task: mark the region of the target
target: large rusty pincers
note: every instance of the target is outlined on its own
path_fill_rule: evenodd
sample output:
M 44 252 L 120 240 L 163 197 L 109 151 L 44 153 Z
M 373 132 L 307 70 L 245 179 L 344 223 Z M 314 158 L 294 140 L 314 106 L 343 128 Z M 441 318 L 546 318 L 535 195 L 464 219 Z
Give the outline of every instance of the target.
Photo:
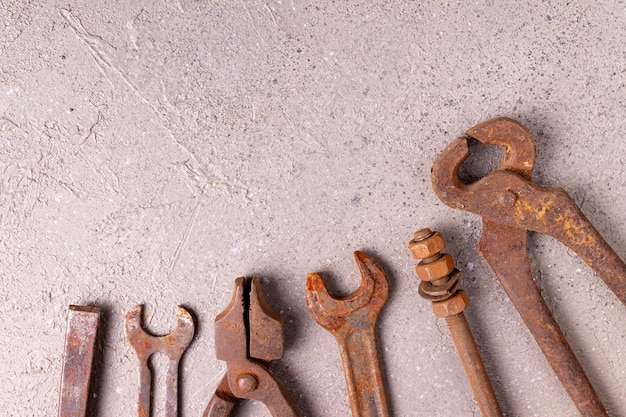
M 466 132 L 466 136 L 487 145 L 497 145 L 505 151 L 503 161 L 489 174 L 472 184 L 463 184 L 458 177 L 458 170 L 469 154 L 467 137 L 458 138 L 446 148 L 434 163 L 431 179 L 435 193 L 446 205 L 481 215 L 483 223 L 482 233 L 479 243 L 479 250 L 518 311 L 559 379 L 583 416 L 607 416 L 606 412 L 577 359 L 549 310 L 533 278 L 527 255 L 527 231 L 543 233 L 560 241 L 577 253 L 597 274 L 625 305 L 626 303 L 626 265 L 587 219 L 570 196 L 562 189 L 545 189 L 530 181 L 535 157 L 535 142 L 530 132 L 521 124 L 511 119 L 499 118 L 479 124 Z
M 229 417 L 238 399 L 249 399 L 258 401 L 264 404 L 274 417 L 299 417 L 300 413 L 286 389 L 277 381 L 268 368 L 269 362 L 283 357 L 283 318 L 266 304 L 261 291 L 259 278 L 247 279 L 242 277 L 235 280 L 234 294 L 229 305 L 215 318 L 215 347 L 217 359 L 226 361 L 227 370 L 204 412 L 202 417 Z
M 319 324 L 333 334 L 339 344 L 353 417 L 388 417 L 389 413 L 379 359 L 375 332 L 377 319 L 388 296 L 388 282 L 384 271 L 375 260 L 365 253 L 356 251 L 354 257 L 362 276 L 362 283 L 355 292 L 341 299 L 337 299 L 330 296 L 319 274 L 313 273 L 308 275 L 306 285 L 306 299 L 310 313 Z

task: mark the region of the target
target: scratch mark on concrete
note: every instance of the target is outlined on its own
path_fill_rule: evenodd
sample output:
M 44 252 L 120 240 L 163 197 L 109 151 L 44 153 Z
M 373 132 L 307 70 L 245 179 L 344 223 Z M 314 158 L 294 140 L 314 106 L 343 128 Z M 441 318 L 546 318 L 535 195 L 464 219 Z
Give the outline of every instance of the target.
M 96 119 L 90 126 L 84 138 L 80 140 L 80 145 L 83 146 L 92 135 L 94 139 L 97 143 L 97 132 L 96 127 L 102 122 L 103 118 L 103 113 L 100 108 L 100 106 L 97 106 L 91 103 L 97 110 Z M 102 105 L 106 110 L 107 106 L 106 105 Z
M 6 117 L 0 117 L 0 131 L 4 131 L 9 130 L 13 128 L 15 128 L 19 129 L 19 125 L 12 120 Z
M 214 274 L 213 278 L 209 294 L 208 298 L 211 300 L 213 299 L 213 295 L 215 294 L 215 291 L 217 283 L 217 276 L 215 275 Z
M 107 70 L 111 70 L 116 73 L 133 91 L 137 92 L 137 88 L 133 84 L 119 68 L 114 64 L 112 59 L 107 52 L 104 45 L 105 43 L 102 38 L 87 31 L 78 17 L 74 16 L 70 10 L 64 9 L 59 9 L 59 13 L 66 21 L 75 34 L 79 39 L 87 48 L 99 69 L 106 78 L 113 88 L 114 86 L 113 82 Z
M 244 9 L 248 17 L 249 22 L 252 29 L 255 33 L 259 41 L 263 41 L 264 37 L 261 36 L 256 25 L 248 8 L 243 0 L 239 0 Z
M 302 134 L 297 136 L 296 138 L 311 148 L 315 151 L 320 153 L 324 155 L 328 155 L 328 150 L 324 144 L 312 137 L 312 135 L 307 132 L 303 132 Z M 281 110 L 287 121 L 297 128 L 302 126 L 297 125 L 292 116 L 282 107 Z M 305 126 L 306 131 L 307 130 Z
M 270 7 L 266 4 L 264 4 L 264 8 L 266 9 L 270 16 L 274 24 L 274 26 L 278 27 L 277 21 L 275 16 Z
M 172 259 L 168 267 L 168 277 L 170 277 L 175 267 L 179 261 L 182 251 L 186 245 L 192 230 L 197 220 L 201 205 L 202 201 L 202 196 L 196 197 L 197 201 L 192 214 L 186 228 L 180 241 L 172 257 Z
M 161 113 L 150 101 L 145 98 L 141 92 L 115 63 L 113 59 L 106 50 L 106 43 L 101 37 L 92 34 L 87 31 L 78 17 L 74 16 L 70 10 L 60 8 L 59 11 L 60 15 L 66 20 L 70 27 L 78 38 L 86 47 L 92 56 L 97 66 L 114 89 L 111 72 L 117 75 L 130 89 L 134 94 L 156 114 L 167 131 L 171 139 L 183 150 L 190 155 L 196 166 L 196 171 L 202 175 L 207 183 L 211 183 L 209 175 L 202 170 L 201 165 L 195 155 L 185 144 L 178 140 L 171 130 L 169 121 Z

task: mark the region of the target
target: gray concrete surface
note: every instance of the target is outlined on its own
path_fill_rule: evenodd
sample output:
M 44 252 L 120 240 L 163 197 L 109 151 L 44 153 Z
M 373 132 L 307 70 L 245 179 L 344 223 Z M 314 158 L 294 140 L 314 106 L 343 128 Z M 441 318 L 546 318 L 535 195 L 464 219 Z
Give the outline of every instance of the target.
M 379 324 L 380 345 L 393 416 L 475 416 L 479 413 L 444 324 L 436 320 L 419 295 L 407 244 L 415 230 L 426 226 L 442 231 L 463 274 L 463 284 L 472 301 L 468 314 L 502 405 L 508 416 L 571 416 L 578 415 L 517 313 L 476 251 L 481 219 L 442 205 L 430 188 L 429 173 L 433 160 L 446 145 L 472 125 L 496 116 L 514 117 L 530 128 L 537 141 L 536 182 L 566 188 L 619 254 L 626 257 L 624 154 L 626 122 L 626 3 L 606 1 L 458 2 L 260 1 L 0 1 L 0 7 L 0 310 L 0 364 L 3 416 L 55 415 L 68 304 L 95 304 L 106 308 L 106 341 L 98 403 L 99 417 L 136 414 L 137 364 L 123 333 L 123 315 L 138 303 L 145 303 L 149 329 L 166 334 L 174 323 L 174 306 L 187 305 L 198 318 L 198 334 L 184 359 L 182 375 L 183 417 L 200 416 L 225 367 L 214 358 L 212 320 L 229 302 L 234 277 L 261 276 L 269 303 L 285 317 L 287 345 L 284 359 L 271 367 L 297 400 L 305 416 L 350 416 L 338 351 L 332 336 L 312 321 L 303 302 L 306 273 L 321 270 L 337 292 L 348 293 L 359 284 L 351 253 L 359 248 L 375 255 L 388 271 L 392 292 Z M 626 416 L 625 308 L 584 263 L 557 241 L 531 234 L 530 252 L 544 295 L 612 416 Z M 260 404 L 246 404 L 238 415 L 269 415 Z M 162 390 L 157 390 L 157 416 L 162 409 Z M 472 169 L 486 171 L 485 161 L 477 160 Z

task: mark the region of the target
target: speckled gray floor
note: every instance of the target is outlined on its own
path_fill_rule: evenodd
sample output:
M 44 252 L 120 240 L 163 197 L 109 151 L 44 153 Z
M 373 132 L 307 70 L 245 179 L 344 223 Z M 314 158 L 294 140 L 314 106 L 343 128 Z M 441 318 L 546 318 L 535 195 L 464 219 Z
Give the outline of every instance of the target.
M 135 304 L 145 303 L 149 329 L 164 334 L 173 326 L 175 305 L 189 306 L 199 321 L 197 336 L 184 359 L 182 374 L 182 416 L 200 416 L 226 366 L 214 358 L 212 319 L 229 303 L 234 277 L 262 276 L 268 302 L 286 318 L 286 357 L 271 368 L 293 393 L 305 416 L 345 416 L 350 414 L 337 347 L 331 335 L 312 321 L 303 302 L 306 273 L 321 270 L 338 293 L 347 293 L 359 285 L 352 250 L 372 252 L 388 271 L 392 292 L 380 321 L 378 334 L 393 416 L 467 416 L 480 415 L 444 325 L 432 316 L 429 305 L 418 296 L 413 262 L 406 247 L 414 231 L 425 226 L 442 231 L 463 275 L 463 284 L 473 303 L 467 311 L 503 409 L 510 416 L 574 416 L 576 412 L 515 310 L 476 251 L 481 225 L 479 217 L 445 207 L 431 191 L 429 175 L 433 160 L 446 145 L 472 125 L 496 116 L 516 117 L 536 135 L 538 153 L 534 178 L 540 185 L 565 187 L 620 255 L 626 256 L 624 155 L 626 148 L 626 5 L 622 2 L 403 2 L 189 1 L 78 2 L 2 0 L 0 4 L 0 303 L 0 373 L 0 392 L 6 416 L 55 415 L 68 304 L 99 304 L 106 309 L 106 341 L 98 403 L 99 417 L 136 414 L 137 367 L 133 352 L 124 339 L 123 317 Z M 626 416 L 625 307 L 575 254 L 546 236 L 530 235 L 530 256 L 548 303 L 612 416 Z M 238 415 L 269 415 L 261 405 L 247 404 Z M 469 167 L 470 174 L 488 170 L 480 158 Z M 162 391 L 157 389 L 157 415 L 162 415 Z

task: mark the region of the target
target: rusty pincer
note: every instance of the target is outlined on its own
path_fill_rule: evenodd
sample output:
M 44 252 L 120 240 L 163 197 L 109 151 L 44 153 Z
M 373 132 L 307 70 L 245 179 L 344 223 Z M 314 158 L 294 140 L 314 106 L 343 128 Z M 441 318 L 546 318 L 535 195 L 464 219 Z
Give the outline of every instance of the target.
M 224 311 L 215 318 L 215 340 L 216 358 L 227 362 L 227 370 L 204 412 L 203 417 L 226 417 L 230 415 L 238 399 L 247 399 L 259 401 L 265 405 L 274 417 L 297 417 L 301 415 L 286 389 L 277 381 L 268 368 L 269 362 L 283 357 L 283 322 L 281 316 L 270 308 L 265 302 L 261 291 L 259 278 L 247 279 L 242 277 L 235 280 L 235 290 L 231 301 Z
M 535 143 L 530 132 L 521 124 L 511 119 L 501 118 L 488 121 L 471 128 L 465 135 L 484 144 L 500 146 L 504 152 L 504 159 L 493 172 L 474 183 L 464 184 L 458 179 L 458 169 L 469 154 L 467 138 L 461 137 L 452 142 L 435 162 L 432 171 L 432 182 L 435 193 L 446 205 L 480 215 L 484 223 L 478 249 L 496 276 L 535 339 L 555 373 L 583 416 L 607 416 L 606 412 L 577 359 L 547 306 L 533 278 L 527 255 L 527 230 L 546 234 L 560 241 L 577 253 L 597 274 L 625 305 L 626 303 L 626 265 L 582 213 L 572 198 L 563 189 L 545 189 L 530 181 L 535 157 Z
M 364 252 L 355 252 L 354 256 L 362 277 L 362 282 L 358 290 L 344 298 L 337 299 L 330 296 L 319 274 L 313 273 L 308 275 L 306 285 L 306 298 L 310 313 L 319 324 L 333 334 L 339 344 L 353 417 L 385 417 L 389 415 L 380 366 L 375 332 L 377 319 L 388 296 L 388 283 L 385 273 L 376 261 Z

